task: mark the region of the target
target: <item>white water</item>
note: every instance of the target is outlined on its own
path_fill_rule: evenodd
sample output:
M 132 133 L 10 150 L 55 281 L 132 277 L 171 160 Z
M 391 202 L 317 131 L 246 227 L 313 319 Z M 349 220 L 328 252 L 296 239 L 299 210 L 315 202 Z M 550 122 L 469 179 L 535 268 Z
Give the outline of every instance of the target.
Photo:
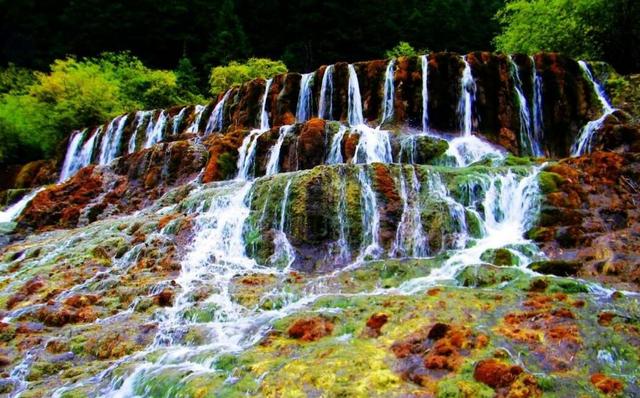
M 217 103 L 212 112 L 206 126 L 205 131 L 205 137 L 215 131 L 222 131 L 223 127 L 224 106 L 232 90 L 228 90 L 224 95 L 222 99 Z
M 59 182 L 64 182 L 70 177 L 81 167 L 77 163 L 79 159 L 79 154 L 81 150 L 81 145 L 84 138 L 87 132 L 87 129 L 80 131 L 76 131 L 72 134 L 66 153 L 59 179 Z
M 361 192 L 362 226 L 362 249 L 358 257 L 357 262 L 361 262 L 373 259 L 378 258 L 382 250 L 379 243 L 379 235 L 380 217 L 378 211 L 377 200 L 368 171 L 368 167 L 363 166 L 359 168 L 358 176 L 358 180 L 360 184 Z
M 460 130 L 465 135 L 471 135 L 473 126 L 472 124 L 473 112 L 473 104 L 475 100 L 476 86 L 474 78 L 473 79 L 471 68 L 465 56 L 462 59 L 464 67 L 460 82 L 461 88 L 460 97 L 457 110 Z
M 0 211 L 0 223 L 11 222 L 18 218 L 22 212 L 26 207 L 38 193 L 44 189 L 43 187 L 35 190 L 26 195 L 17 202 L 7 208 L 3 211 Z
M 279 128 L 279 134 L 278 138 L 276 142 L 270 150 L 270 156 L 266 168 L 266 175 L 269 176 L 277 174 L 279 171 L 279 166 L 280 154 L 283 143 L 287 135 L 291 133 L 295 127 L 294 125 L 285 125 Z
M 535 154 L 538 156 L 544 156 L 543 144 L 544 134 L 543 102 L 543 83 L 542 76 L 539 75 L 537 71 L 536 62 L 533 56 L 531 56 L 532 70 L 532 80 L 534 89 L 533 92 L 534 97 L 533 102 L 533 121 L 534 141 L 539 143 L 539 153 Z
M 293 178 L 289 177 L 285 186 L 283 194 L 283 197 L 280 208 L 280 215 L 274 242 L 274 252 L 268 262 L 286 270 L 285 272 L 289 270 L 296 259 L 295 252 L 286 235 L 286 221 L 287 207 Z
M 179 133 L 179 129 L 182 122 L 186 114 L 188 107 L 183 107 L 177 115 L 173 118 L 172 123 L 172 133 L 173 135 L 177 135 Z
M 206 107 L 202 105 L 196 105 L 194 111 L 194 118 L 192 122 L 185 132 L 190 133 L 197 133 L 199 130 L 200 123 L 202 118 L 202 115 Z
M 272 83 L 272 79 L 267 79 L 265 87 L 265 92 L 262 101 L 262 106 L 260 116 L 260 130 L 267 130 L 270 128 L 269 119 L 269 115 L 267 111 L 267 103 L 269 99 L 269 91 Z
M 105 133 L 102 138 L 101 149 L 99 159 L 99 165 L 107 165 L 116 158 L 120 150 L 120 144 L 125 126 L 127 121 L 128 115 L 124 115 L 116 118 L 111 121 Z
M 319 117 L 326 120 L 333 120 L 333 95 L 334 91 L 333 82 L 333 78 L 334 64 L 326 67 L 321 84 L 321 90 L 319 100 Z
M 255 129 L 250 132 L 243 140 L 241 147 L 238 149 L 239 155 L 237 164 L 238 170 L 237 179 L 244 180 L 249 180 L 253 175 L 253 171 L 252 169 L 258 138 L 269 130 L 261 130 Z
M 465 167 L 488 157 L 502 158 L 504 156 L 503 152 L 490 144 L 474 135 L 466 135 L 464 136 L 456 137 L 449 141 L 449 146 L 445 154 L 455 159 L 456 165 L 458 167 Z
M 334 164 L 343 163 L 342 148 L 342 143 L 344 136 L 348 129 L 345 125 L 340 125 L 339 129 L 332 138 L 330 149 L 329 153 L 325 162 L 327 164 Z
M 531 122 L 530 108 L 522 86 L 522 82 L 519 75 L 519 67 L 513 60 L 511 56 L 508 57 L 510 64 L 511 74 L 514 84 L 514 88 L 516 93 L 516 97 L 518 101 L 520 125 L 520 140 L 523 149 L 527 151 L 526 153 L 537 156 L 541 156 L 540 149 L 540 144 L 534 137 Z
M 300 83 L 300 87 L 297 105 L 296 116 L 296 120 L 299 122 L 304 122 L 310 119 L 312 115 L 312 89 L 314 73 L 303 74 Z
M 428 56 L 426 55 L 421 56 L 422 78 L 422 130 L 424 133 L 428 132 L 429 126 L 428 106 L 429 102 L 428 87 Z
M 572 156 L 579 156 L 591 152 L 591 148 L 594 134 L 602 127 L 606 118 L 617 110 L 611 106 L 601 85 L 594 79 L 587 63 L 583 61 L 579 61 L 579 65 L 583 71 L 584 75 L 591 84 L 596 95 L 601 104 L 603 113 L 601 117 L 595 120 L 588 122 L 581 130 L 572 148 L 571 152 Z
M 382 118 L 380 124 L 381 125 L 386 122 L 391 121 L 394 115 L 394 105 L 395 91 L 394 86 L 395 64 L 395 60 L 391 58 L 385 72 L 384 85 L 383 99 L 382 106 Z
M 133 132 L 130 138 L 128 146 L 128 154 L 135 152 L 137 144 L 136 142 L 138 133 L 142 130 L 144 124 L 148 118 L 148 123 L 152 123 L 150 118 L 152 117 L 154 111 L 138 111 L 136 114 L 135 127 Z
M 368 164 L 376 162 L 385 163 L 392 163 L 393 161 L 389 132 L 382 130 L 372 128 L 362 124 L 354 128 L 355 132 L 359 133 L 359 139 L 352 162 L 355 163 L 363 163 Z
M 150 120 L 146 130 L 146 138 L 144 148 L 149 148 L 162 140 L 168 117 L 166 111 L 162 110 L 159 115 L 156 121 Z
M 352 64 L 349 64 L 348 69 L 349 74 L 348 89 L 348 122 L 350 126 L 357 126 L 364 125 L 364 120 L 362 108 L 362 101 L 359 86 L 358 78 L 355 69 Z
M 411 165 L 409 167 L 411 179 L 409 185 L 405 176 L 405 167 L 399 167 L 398 172 L 398 177 L 400 188 L 399 192 L 403 206 L 403 210 L 400 222 L 397 227 L 395 240 L 391 249 L 390 257 L 424 257 L 429 253 L 426 244 L 426 237 L 423 231 L 420 210 L 420 193 L 421 187 L 416 174 L 415 167 Z

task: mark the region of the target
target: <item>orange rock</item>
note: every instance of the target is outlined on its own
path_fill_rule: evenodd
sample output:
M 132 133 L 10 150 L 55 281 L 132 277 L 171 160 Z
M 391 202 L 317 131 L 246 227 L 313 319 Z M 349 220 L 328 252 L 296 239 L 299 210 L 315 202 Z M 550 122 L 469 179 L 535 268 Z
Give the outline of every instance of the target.
M 303 341 L 315 341 L 332 333 L 334 326 L 329 320 L 321 317 L 314 317 L 312 318 L 300 319 L 296 321 L 289 327 L 288 332 L 289 337 L 302 340 Z
M 506 387 L 512 384 L 523 371 L 519 366 L 510 366 L 494 359 L 488 359 L 486 360 L 482 360 L 477 363 L 474 372 L 474 379 L 487 385 L 495 389 Z
M 383 313 L 378 313 L 371 316 L 366 323 L 367 328 L 370 330 L 371 334 L 375 337 L 379 336 L 381 333 L 381 328 L 387 323 L 388 319 L 388 315 Z
M 592 384 L 597 388 L 604 394 L 618 394 L 623 390 L 624 386 L 622 382 L 616 379 L 608 377 L 605 374 L 597 373 L 592 375 L 590 379 Z

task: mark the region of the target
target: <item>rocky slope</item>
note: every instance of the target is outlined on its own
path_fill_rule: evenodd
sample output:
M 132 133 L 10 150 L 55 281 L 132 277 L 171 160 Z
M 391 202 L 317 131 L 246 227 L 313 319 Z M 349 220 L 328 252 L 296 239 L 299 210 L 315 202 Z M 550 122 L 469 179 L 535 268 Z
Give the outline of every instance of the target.
M 451 53 L 323 67 L 309 75 L 289 74 L 253 81 L 223 93 L 209 105 L 123 114 L 107 124 L 72 133 L 59 160 L 6 169 L 0 199 L 14 204 L 33 187 L 49 184 L 30 196 L 19 216 L 1 224 L 0 279 L 0 390 L 9 396 L 56 397 L 362 396 L 515 397 L 639 396 L 640 322 L 638 258 L 639 140 L 628 87 L 613 96 L 615 111 L 607 112 L 595 78 L 605 75 L 558 54 L 513 57 L 477 52 L 463 57 Z M 586 153 L 569 158 L 591 124 L 595 126 Z

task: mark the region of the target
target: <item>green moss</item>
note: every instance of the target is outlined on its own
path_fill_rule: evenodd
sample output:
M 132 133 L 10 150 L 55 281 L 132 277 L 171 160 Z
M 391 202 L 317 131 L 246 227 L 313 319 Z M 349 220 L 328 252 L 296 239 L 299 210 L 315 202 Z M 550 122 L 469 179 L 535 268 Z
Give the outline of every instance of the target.
M 498 285 L 503 283 L 526 278 L 524 272 L 516 268 L 511 268 L 499 267 L 483 264 L 484 265 L 470 266 L 465 268 L 456 276 L 456 280 L 463 286 L 472 287 L 489 287 Z
M 519 265 L 520 261 L 518 257 L 510 250 L 506 248 L 501 248 L 497 249 L 490 249 L 481 254 L 481 260 L 498 266 L 510 266 Z
M 564 183 L 564 178 L 560 175 L 556 173 L 544 171 L 541 171 L 538 176 L 540 190 L 543 194 L 547 194 L 552 193 L 558 191 L 559 186 Z

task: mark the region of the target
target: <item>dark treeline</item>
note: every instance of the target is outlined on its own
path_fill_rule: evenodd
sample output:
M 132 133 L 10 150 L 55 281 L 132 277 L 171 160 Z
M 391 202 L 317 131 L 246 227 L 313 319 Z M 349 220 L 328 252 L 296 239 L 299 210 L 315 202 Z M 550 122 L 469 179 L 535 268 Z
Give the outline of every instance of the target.
M 94 56 L 102 52 L 129 50 L 150 67 L 174 69 L 181 56 L 185 53 L 205 76 L 210 67 L 250 56 L 262 56 L 285 61 L 290 70 L 308 71 L 322 64 L 343 60 L 361 60 L 381 57 L 385 51 L 403 39 L 419 49 L 465 51 L 492 48 L 492 40 L 499 28 L 494 16 L 505 0 L 339 0 L 300 0 L 296 1 L 274 0 L 85 0 L 24 0 L 18 1 L 0 0 L 3 12 L 0 22 L 0 64 L 11 62 L 21 66 L 45 70 L 53 60 L 69 55 Z

